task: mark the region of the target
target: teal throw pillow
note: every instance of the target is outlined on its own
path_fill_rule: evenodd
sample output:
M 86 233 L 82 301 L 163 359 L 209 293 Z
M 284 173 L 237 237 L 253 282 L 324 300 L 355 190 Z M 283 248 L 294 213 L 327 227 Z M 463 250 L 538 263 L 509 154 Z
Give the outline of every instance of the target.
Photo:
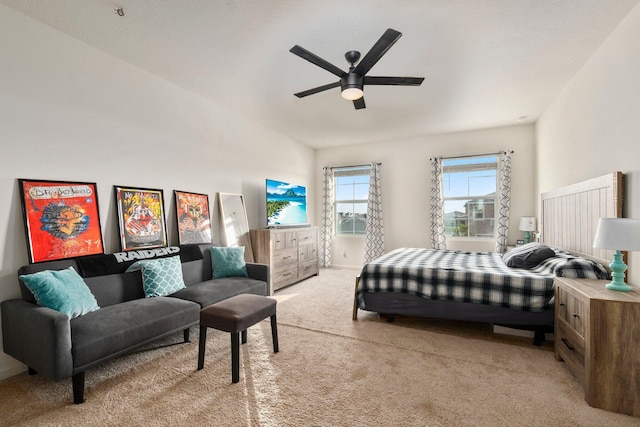
M 213 269 L 213 279 L 228 277 L 248 277 L 244 256 L 245 247 L 211 247 L 211 254 Z
M 171 257 L 148 260 L 143 260 L 133 263 L 125 272 L 141 270 L 142 274 L 143 287 L 146 297 L 158 297 L 172 294 L 186 287 L 183 279 L 182 266 L 179 255 Z
M 19 278 L 31 292 L 34 296 L 36 301 L 39 305 L 47 307 L 65 314 L 71 318 L 77 317 L 99 309 L 100 308 L 94 296 L 80 275 L 71 266 L 63 270 L 46 270 L 32 274 L 20 275 Z

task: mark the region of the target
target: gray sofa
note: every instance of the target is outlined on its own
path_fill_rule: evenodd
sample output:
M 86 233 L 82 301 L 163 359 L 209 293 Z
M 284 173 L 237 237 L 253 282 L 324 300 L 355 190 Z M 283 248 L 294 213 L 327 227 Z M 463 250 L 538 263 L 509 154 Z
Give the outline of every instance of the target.
M 84 374 L 87 369 L 166 336 L 183 331 L 185 343 L 189 341 L 189 328 L 198 325 L 200 309 L 235 295 L 246 293 L 268 296 L 269 288 L 268 265 L 247 263 L 248 277 L 229 277 L 212 279 L 211 244 L 178 246 L 153 250 L 122 252 L 123 253 L 46 262 L 24 266 L 19 270 L 18 275 L 29 274 L 45 270 L 60 270 L 73 266 L 83 278 L 98 302 L 100 309 L 72 319 L 57 311 L 37 305 L 34 297 L 26 286 L 19 280 L 22 298 L 4 301 L 0 305 L 2 317 L 3 345 L 4 352 L 27 365 L 30 374 L 40 373 L 55 381 L 72 377 L 74 403 L 84 402 Z M 168 296 L 145 298 L 140 271 L 124 272 L 136 259 L 161 257 L 180 254 L 186 288 Z

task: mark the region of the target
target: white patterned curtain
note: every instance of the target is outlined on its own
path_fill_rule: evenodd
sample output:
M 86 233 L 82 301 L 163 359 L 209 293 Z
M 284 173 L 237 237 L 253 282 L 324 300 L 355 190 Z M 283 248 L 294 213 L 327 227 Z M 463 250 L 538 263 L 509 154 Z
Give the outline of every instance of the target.
M 381 180 L 380 175 L 381 163 L 371 163 L 370 172 L 366 224 L 365 247 L 364 262 L 367 263 L 379 257 L 384 254 L 384 233 L 382 207 Z
M 332 252 L 333 222 L 334 213 L 333 212 L 334 198 L 333 183 L 333 168 L 329 167 L 324 167 L 323 202 L 321 224 L 321 237 L 320 267 L 330 267 L 331 265 Z
M 444 222 L 443 196 L 442 193 L 442 177 L 443 173 L 442 166 L 442 157 L 431 158 L 431 196 L 430 201 L 431 239 L 431 245 L 433 249 L 446 249 L 446 242 Z
M 507 241 L 509 225 L 510 199 L 511 175 L 511 158 L 513 151 L 508 151 L 500 152 L 499 156 L 501 165 L 500 172 L 500 176 L 498 210 L 497 237 L 495 251 L 498 253 L 504 253 L 507 249 Z

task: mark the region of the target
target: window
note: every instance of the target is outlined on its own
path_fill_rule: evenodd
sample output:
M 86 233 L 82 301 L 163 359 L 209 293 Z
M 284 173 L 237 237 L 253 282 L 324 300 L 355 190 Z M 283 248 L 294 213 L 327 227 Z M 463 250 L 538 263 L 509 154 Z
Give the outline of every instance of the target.
M 336 234 L 341 235 L 364 235 L 366 228 L 366 218 L 368 198 L 370 166 L 359 166 L 357 167 L 334 168 L 334 175 L 335 203 L 335 216 Z
M 443 159 L 442 164 L 443 174 L 442 178 L 445 231 L 446 237 L 495 237 L 495 207 L 497 203 L 497 154 L 459 158 Z

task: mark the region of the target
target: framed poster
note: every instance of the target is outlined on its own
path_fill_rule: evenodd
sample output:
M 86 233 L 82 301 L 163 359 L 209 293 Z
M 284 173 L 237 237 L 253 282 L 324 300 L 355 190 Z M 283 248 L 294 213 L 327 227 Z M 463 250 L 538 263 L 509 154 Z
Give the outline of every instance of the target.
M 29 263 L 34 263 L 104 253 L 103 241 L 101 231 L 96 183 L 18 179 L 22 204 L 29 258 Z
M 167 245 L 167 236 L 164 206 L 163 191 L 154 189 L 114 186 L 115 191 L 121 246 L 123 251 L 148 248 L 162 247 Z
M 179 244 L 206 243 L 211 243 L 212 239 L 210 215 L 208 195 L 174 190 L 174 196 L 176 207 L 177 224 L 178 228 Z
M 239 194 L 222 193 L 218 193 L 218 199 L 223 232 L 226 246 L 245 246 L 245 262 L 253 262 L 253 256 L 247 217 L 243 195 Z

